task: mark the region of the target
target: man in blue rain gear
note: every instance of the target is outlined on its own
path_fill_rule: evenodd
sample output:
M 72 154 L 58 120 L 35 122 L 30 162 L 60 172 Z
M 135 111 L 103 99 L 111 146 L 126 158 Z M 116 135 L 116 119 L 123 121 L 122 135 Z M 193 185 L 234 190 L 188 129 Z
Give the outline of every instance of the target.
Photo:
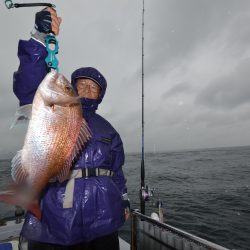
M 27 212 L 21 235 L 28 240 L 28 250 L 80 249 L 90 249 L 97 250 L 102 249 L 119 250 L 118 230 L 123 224 L 128 214 L 123 211 L 128 211 L 129 203 L 127 196 L 126 180 L 122 170 L 124 162 L 124 153 L 122 141 L 118 133 L 106 120 L 96 113 L 97 108 L 104 96 L 107 84 L 105 78 L 97 69 L 90 67 L 84 67 L 72 72 L 72 84 L 80 96 L 83 109 L 83 114 L 93 135 L 73 167 L 72 172 L 81 168 L 81 176 L 73 177 L 63 183 L 55 182 L 48 184 L 42 195 L 40 204 L 42 212 L 41 222 L 29 212 Z M 53 9 L 49 8 L 36 13 L 36 31 L 32 33 L 32 38 L 28 41 L 20 40 L 18 50 L 18 56 L 20 60 L 18 71 L 14 73 L 14 91 L 20 102 L 20 106 L 32 103 L 36 89 L 48 71 L 45 61 L 47 54 L 44 42 L 45 34 L 52 31 L 58 36 L 61 20 Z

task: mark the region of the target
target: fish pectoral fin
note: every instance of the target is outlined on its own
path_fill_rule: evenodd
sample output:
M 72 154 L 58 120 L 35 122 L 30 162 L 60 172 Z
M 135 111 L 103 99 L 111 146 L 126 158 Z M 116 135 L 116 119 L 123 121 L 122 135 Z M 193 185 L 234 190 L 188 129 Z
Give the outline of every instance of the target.
M 69 178 L 69 173 L 71 165 L 71 162 L 67 161 L 64 166 L 57 175 L 56 178 L 60 183 L 61 183 L 67 179 Z
M 11 129 L 15 126 L 19 124 L 28 123 L 31 118 L 32 108 L 32 104 L 28 104 L 28 105 L 21 106 L 16 112 L 14 120 L 11 125 L 10 129 Z
M 78 138 L 76 142 L 70 157 L 65 163 L 64 167 L 62 168 L 56 178 L 60 182 L 62 182 L 69 178 L 69 175 L 70 169 L 72 166 L 79 158 L 83 149 L 83 148 L 87 142 L 91 137 L 91 133 L 89 128 L 85 120 L 83 118 L 82 122 L 81 127 Z
M 21 150 L 17 152 L 17 153 L 13 158 L 11 162 L 11 174 L 12 178 L 15 182 L 19 184 L 23 184 L 25 181 L 27 177 L 27 174 L 23 168 L 21 161 L 22 150 Z
M 71 158 L 69 160 L 71 163 L 71 167 L 72 165 L 72 164 L 78 160 L 84 147 L 91 137 L 91 132 L 87 124 L 87 123 L 83 117 L 82 122 L 80 132 L 71 155 Z

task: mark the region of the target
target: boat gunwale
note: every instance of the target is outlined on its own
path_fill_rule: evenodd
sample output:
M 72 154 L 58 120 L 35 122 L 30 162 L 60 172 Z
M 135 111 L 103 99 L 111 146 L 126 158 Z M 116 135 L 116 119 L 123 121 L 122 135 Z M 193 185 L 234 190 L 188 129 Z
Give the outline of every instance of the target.
M 138 210 L 132 210 L 131 213 L 132 222 L 131 225 L 131 238 L 132 242 L 135 242 L 135 238 L 134 240 L 133 237 L 136 237 L 136 232 L 134 232 L 136 223 L 136 219 L 139 218 L 148 222 L 154 226 L 160 227 L 161 228 L 167 231 L 172 232 L 175 234 L 195 243 L 197 243 L 215 250 L 229 250 L 229 249 L 207 240 L 199 237 L 187 232 L 165 223 L 160 222 L 146 215 L 141 214 Z

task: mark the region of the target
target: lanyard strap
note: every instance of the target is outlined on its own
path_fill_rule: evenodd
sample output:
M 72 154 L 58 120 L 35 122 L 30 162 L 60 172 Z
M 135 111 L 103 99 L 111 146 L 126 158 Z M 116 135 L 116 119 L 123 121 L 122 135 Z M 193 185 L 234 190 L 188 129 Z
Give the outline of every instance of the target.
M 5 0 L 5 4 L 8 9 L 14 8 L 25 7 L 37 7 L 41 6 L 55 8 L 55 5 L 50 3 L 23 3 L 21 4 L 17 3 L 13 3 L 12 0 Z

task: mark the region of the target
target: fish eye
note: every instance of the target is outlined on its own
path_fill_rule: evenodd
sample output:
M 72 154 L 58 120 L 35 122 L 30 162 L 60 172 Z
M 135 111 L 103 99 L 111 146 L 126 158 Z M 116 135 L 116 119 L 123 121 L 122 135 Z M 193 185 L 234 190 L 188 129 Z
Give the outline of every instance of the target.
M 65 90 L 68 92 L 71 92 L 72 90 L 72 88 L 68 86 L 65 86 Z

